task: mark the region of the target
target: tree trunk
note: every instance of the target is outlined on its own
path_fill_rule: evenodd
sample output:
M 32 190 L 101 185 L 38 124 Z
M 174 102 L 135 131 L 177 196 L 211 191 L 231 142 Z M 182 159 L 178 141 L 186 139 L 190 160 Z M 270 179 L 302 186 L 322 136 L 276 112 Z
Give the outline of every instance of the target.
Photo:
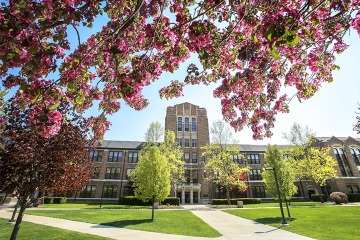
M 303 184 L 301 177 L 299 180 L 300 184 L 300 188 L 301 194 L 302 195 L 304 199 L 306 199 L 304 190 L 303 185 Z
M 287 211 L 289 219 L 291 217 L 289 209 L 288 202 L 289 201 L 285 200 Z
M 14 222 L 14 221 L 16 214 L 19 204 L 19 201 L 21 200 L 18 199 L 13 212 L 11 219 L 10 218 L 9 222 Z
M 153 194 L 152 199 L 152 223 L 154 220 L 154 207 L 155 201 L 155 197 Z
M 229 207 L 231 204 L 230 198 L 230 194 L 228 186 L 226 186 L 226 194 Z
M 17 218 L 16 222 L 11 235 L 10 240 L 16 240 L 18 232 L 19 232 L 21 222 L 24 215 L 25 210 L 27 206 L 26 200 L 20 201 L 20 199 L 19 198 L 20 204 L 20 211 Z
M 6 193 L 0 205 L 3 205 L 6 199 L 8 194 Z

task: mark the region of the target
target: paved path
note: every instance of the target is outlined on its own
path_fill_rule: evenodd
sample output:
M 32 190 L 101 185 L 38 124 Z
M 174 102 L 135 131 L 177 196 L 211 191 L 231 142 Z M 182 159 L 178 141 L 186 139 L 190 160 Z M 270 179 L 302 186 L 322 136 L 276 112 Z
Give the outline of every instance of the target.
M 193 237 L 169 234 L 165 234 L 119 228 L 108 226 L 73 221 L 61 219 L 29 215 L 25 214 L 23 221 L 25 221 L 70 230 L 85 233 L 116 239 L 127 240 L 240 240 L 244 239 L 249 240 L 310 240 L 312 239 L 252 221 L 225 213 L 217 209 L 211 209 L 205 206 L 197 205 L 188 205 L 183 207 L 191 211 L 196 215 L 222 234 L 223 236 L 216 238 L 211 238 Z M 12 213 L 4 209 L 0 209 L 0 218 L 10 218 Z

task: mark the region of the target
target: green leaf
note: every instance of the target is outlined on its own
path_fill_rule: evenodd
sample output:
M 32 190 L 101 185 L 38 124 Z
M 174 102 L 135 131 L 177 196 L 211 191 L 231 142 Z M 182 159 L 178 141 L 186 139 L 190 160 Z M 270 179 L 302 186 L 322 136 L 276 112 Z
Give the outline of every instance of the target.
M 274 25 L 272 25 L 266 30 L 265 34 L 265 38 L 270 41 L 271 41 L 272 35 L 274 33 L 275 29 Z
M 273 57 L 278 60 L 280 60 L 280 58 L 278 54 L 278 52 L 275 46 L 274 45 L 270 45 L 270 52 Z
M 40 98 L 41 97 L 41 93 L 39 93 L 41 92 L 37 93 L 36 97 L 32 100 L 32 104 L 36 103 Z
M 254 38 L 254 43 L 258 43 L 259 41 L 255 34 L 254 35 L 253 40 Z
M 47 107 L 47 109 L 52 110 L 58 109 L 56 108 L 60 105 L 60 101 L 59 101 L 53 105 Z
M 299 39 L 298 35 L 296 35 L 293 41 L 293 42 L 295 45 L 299 43 Z
M 68 90 L 69 91 L 73 91 L 74 87 L 74 83 L 72 82 L 68 82 L 67 86 Z

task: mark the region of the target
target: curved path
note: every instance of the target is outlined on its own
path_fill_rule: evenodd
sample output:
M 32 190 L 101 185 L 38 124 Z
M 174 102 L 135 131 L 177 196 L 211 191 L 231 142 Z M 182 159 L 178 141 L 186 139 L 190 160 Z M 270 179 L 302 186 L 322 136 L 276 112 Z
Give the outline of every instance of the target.
M 226 213 L 219 210 L 214 210 L 202 205 L 185 205 L 184 208 L 192 212 L 215 229 L 220 232 L 223 236 L 216 238 L 192 237 L 179 235 L 156 233 L 136 230 L 132 230 L 124 228 L 119 228 L 96 224 L 92 224 L 68 220 L 55 218 L 30 215 L 25 214 L 24 219 L 22 220 L 34 223 L 59 228 L 115 239 L 128 240 L 243 240 L 312 240 L 309 238 L 296 234 L 272 227 Z M 10 219 L 12 212 L 7 209 L 0 209 L 0 217 Z

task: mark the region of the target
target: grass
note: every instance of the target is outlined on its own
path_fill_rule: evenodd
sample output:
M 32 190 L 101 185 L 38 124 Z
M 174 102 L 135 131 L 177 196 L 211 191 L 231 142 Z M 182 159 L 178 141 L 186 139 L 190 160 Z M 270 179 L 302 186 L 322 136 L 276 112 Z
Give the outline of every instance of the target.
M 67 230 L 35 224 L 26 222 L 21 222 L 20 229 L 16 240 L 26 240 L 30 239 L 43 240 L 49 240 L 47 239 L 56 240 L 69 240 L 67 239 L 76 240 L 84 240 L 82 239 L 91 240 L 104 240 L 110 238 L 106 238 L 87 234 L 79 233 Z M 0 218 L 0 239 L 9 239 L 13 229 L 14 225 L 12 224 L 7 224 L 8 219 L 4 219 Z
M 151 222 L 151 210 L 144 209 L 142 210 L 80 210 L 75 211 L 67 210 L 35 210 L 27 211 L 27 214 L 60 218 L 71 220 L 112 226 L 117 227 L 163 233 L 182 235 L 204 237 L 219 237 L 221 234 L 197 217 L 188 211 L 174 210 L 155 211 L 155 218 L 154 222 Z
M 292 218 L 288 219 L 289 226 L 282 227 L 282 229 L 302 235 L 321 240 L 335 239 L 340 240 L 351 240 L 360 235 L 359 221 L 360 211 L 360 207 L 356 206 L 334 206 L 328 205 L 328 207 L 305 207 L 291 208 L 290 210 Z M 275 208 L 269 208 L 267 209 L 227 210 L 225 212 L 238 216 L 253 220 L 258 222 L 276 227 L 279 227 L 281 223 L 281 217 L 280 210 Z
M 99 206 L 99 203 L 94 204 L 92 203 L 67 203 L 65 204 L 45 204 L 40 207 L 43 208 L 72 208 L 91 209 L 101 209 Z M 150 206 L 134 206 L 128 205 L 108 204 L 102 204 L 102 209 L 150 209 L 152 207 Z
M 254 208 L 279 207 L 279 203 L 277 202 L 270 202 L 270 203 L 252 204 L 246 204 L 245 203 L 244 208 Z M 310 207 L 321 206 L 325 206 L 325 204 L 318 202 L 291 202 L 290 205 L 292 207 L 303 207 L 305 206 Z M 285 207 L 285 203 L 283 203 L 284 209 Z

